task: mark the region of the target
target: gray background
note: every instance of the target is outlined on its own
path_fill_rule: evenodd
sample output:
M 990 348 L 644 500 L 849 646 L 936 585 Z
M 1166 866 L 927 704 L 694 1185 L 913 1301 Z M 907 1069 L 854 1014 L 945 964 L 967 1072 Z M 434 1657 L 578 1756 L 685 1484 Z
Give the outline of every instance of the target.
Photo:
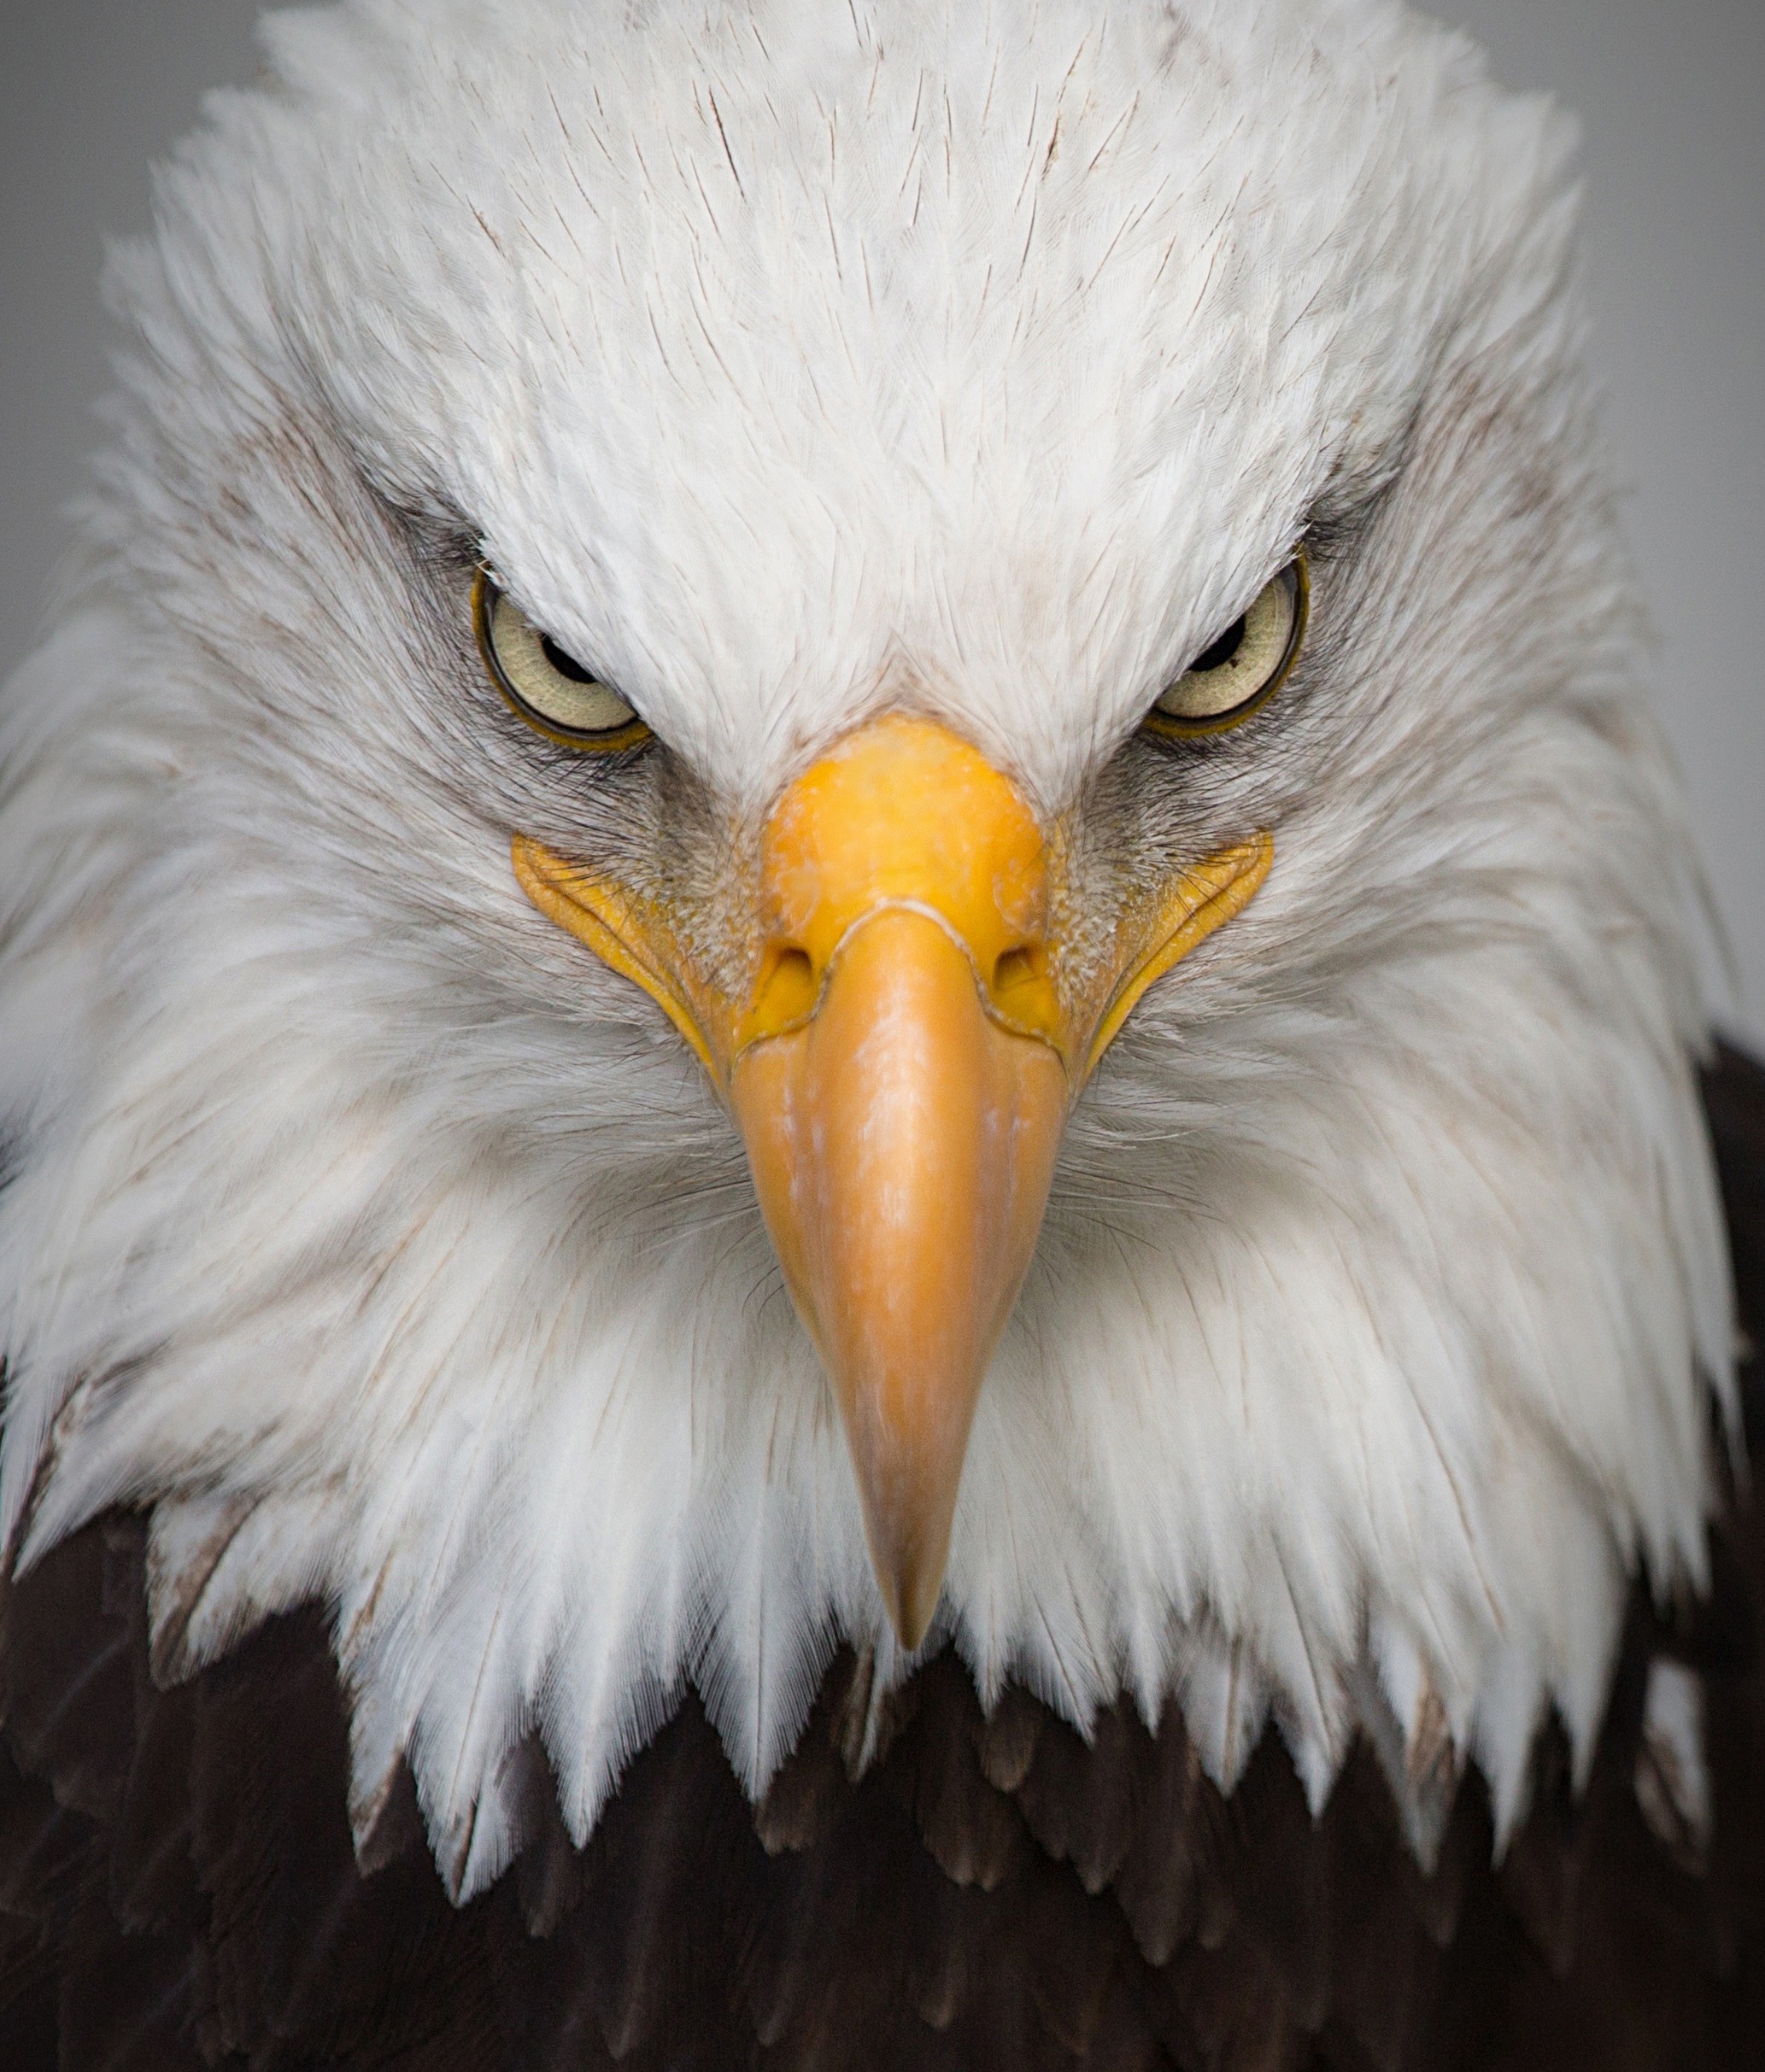
M 1588 245 L 1610 435 L 1630 497 L 1628 523 L 1659 632 L 1662 708 L 1686 770 L 1740 990 L 1736 996 L 1715 977 L 1721 1017 L 1765 1051 L 1765 674 L 1758 636 L 1765 443 L 1765 0 L 1440 0 L 1434 11 L 1462 22 L 1487 44 L 1507 85 L 1549 88 L 1580 111 L 1585 123 Z M 203 88 L 253 76 L 255 0 L 0 0 L 0 670 L 29 646 L 50 570 L 67 534 L 61 509 L 97 435 L 89 411 L 103 383 L 107 334 L 95 287 L 103 236 L 142 229 L 148 220 L 148 164 L 195 120 Z

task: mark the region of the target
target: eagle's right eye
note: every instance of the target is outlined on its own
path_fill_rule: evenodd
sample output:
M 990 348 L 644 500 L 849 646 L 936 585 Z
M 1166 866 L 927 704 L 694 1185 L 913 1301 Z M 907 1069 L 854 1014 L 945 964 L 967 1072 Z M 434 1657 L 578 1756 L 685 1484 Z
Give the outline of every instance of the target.
M 650 738 L 650 729 L 622 694 L 572 657 L 533 624 L 519 606 L 480 568 L 474 584 L 472 603 L 474 623 L 481 654 L 494 683 L 517 715 L 544 736 L 564 746 L 594 752 L 611 752 L 640 746 Z

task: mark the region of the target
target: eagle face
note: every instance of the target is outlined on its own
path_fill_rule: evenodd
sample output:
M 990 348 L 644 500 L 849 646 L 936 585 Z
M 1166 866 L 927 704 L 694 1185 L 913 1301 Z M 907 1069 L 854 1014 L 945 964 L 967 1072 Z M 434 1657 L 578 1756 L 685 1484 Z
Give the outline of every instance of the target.
M 1272 1712 L 1317 1804 L 1358 1724 L 1380 1737 L 1420 1849 L 1438 1782 L 1481 1761 L 1506 1831 L 1547 1709 L 1590 1751 L 1628 1576 L 1702 1580 L 1711 1387 L 1727 1390 L 1729 1304 L 1711 1173 L 1686 1058 L 1703 1033 L 1684 919 L 1694 877 L 1675 784 L 1636 682 L 1637 620 L 1580 371 L 1563 124 L 1491 88 L 1463 43 L 1387 4 L 1048 4 L 1024 19 L 929 3 L 628 10 L 531 0 L 405 13 L 367 0 L 269 22 L 272 85 L 224 97 L 162 182 L 157 233 L 114 267 L 132 335 L 73 602 L 8 695 L 0 821 L 0 1103 L 14 1144 L 0 1241 L 9 1390 L 0 1502 L 21 1564 L 111 1503 L 150 1510 L 155 1673 L 187 1674 L 273 1613 L 317 1595 L 335 1607 L 362 1836 L 408 1761 L 452 1890 L 478 1890 L 520 1843 L 510 1753 L 539 1735 L 577 1837 L 689 1682 L 756 1793 L 793 1742 L 833 1648 L 857 1645 L 877 1698 L 947 1638 L 988 1700 L 1016 1676 L 1081 1724 L 1125 1686 L 1151 1718 L 1174 1696 L 1212 1776 L 1228 1788 Z

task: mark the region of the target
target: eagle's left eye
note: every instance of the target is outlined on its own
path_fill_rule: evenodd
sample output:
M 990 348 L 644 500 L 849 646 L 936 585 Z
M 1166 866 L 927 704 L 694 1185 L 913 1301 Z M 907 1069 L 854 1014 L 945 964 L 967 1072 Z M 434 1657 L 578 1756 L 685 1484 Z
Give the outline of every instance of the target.
M 1171 738 L 1191 738 L 1224 731 L 1240 723 L 1268 701 L 1292 672 L 1305 635 L 1309 600 L 1309 577 L 1303 550 L 1258 595 L 1246 612 L 1223 632 L 1158 698 L 1144 723 L 1149 732 Z
M 575 658 L 533 624 L 517 604 L 480 569 L 473 588 L 473 618 L 480 651 L 492 680 L 515 712 L 537 731 L 563 745 L 590 751 L 612 752 L 637 747 L 650 738 L 650 729 L 624 695 Z

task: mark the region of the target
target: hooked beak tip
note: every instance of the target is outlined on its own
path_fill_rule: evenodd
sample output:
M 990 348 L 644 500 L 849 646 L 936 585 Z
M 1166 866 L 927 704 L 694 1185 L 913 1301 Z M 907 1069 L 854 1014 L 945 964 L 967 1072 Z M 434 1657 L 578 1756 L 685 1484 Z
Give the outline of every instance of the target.
M 929 1591 L 908 1583 L 899 1595 L 891 1590 L 886 1600 L 890 1621 L 903 1652 L 911 1654 L 918 1648 L 929 1629 L 941 1588 L 941 1579 Z
M 947 1506 L 937 1507 L 944 1514 L 927 1516 L 922 1509 L 894 1531 L 875 1516 L 871 1501 L 865 1501 L 865 1521 L 872 1566 L 889 1624 L 903 1652 L 912 1654 L 922 1645 L 935 1616 L 947 1566 L 954 1490 Z

